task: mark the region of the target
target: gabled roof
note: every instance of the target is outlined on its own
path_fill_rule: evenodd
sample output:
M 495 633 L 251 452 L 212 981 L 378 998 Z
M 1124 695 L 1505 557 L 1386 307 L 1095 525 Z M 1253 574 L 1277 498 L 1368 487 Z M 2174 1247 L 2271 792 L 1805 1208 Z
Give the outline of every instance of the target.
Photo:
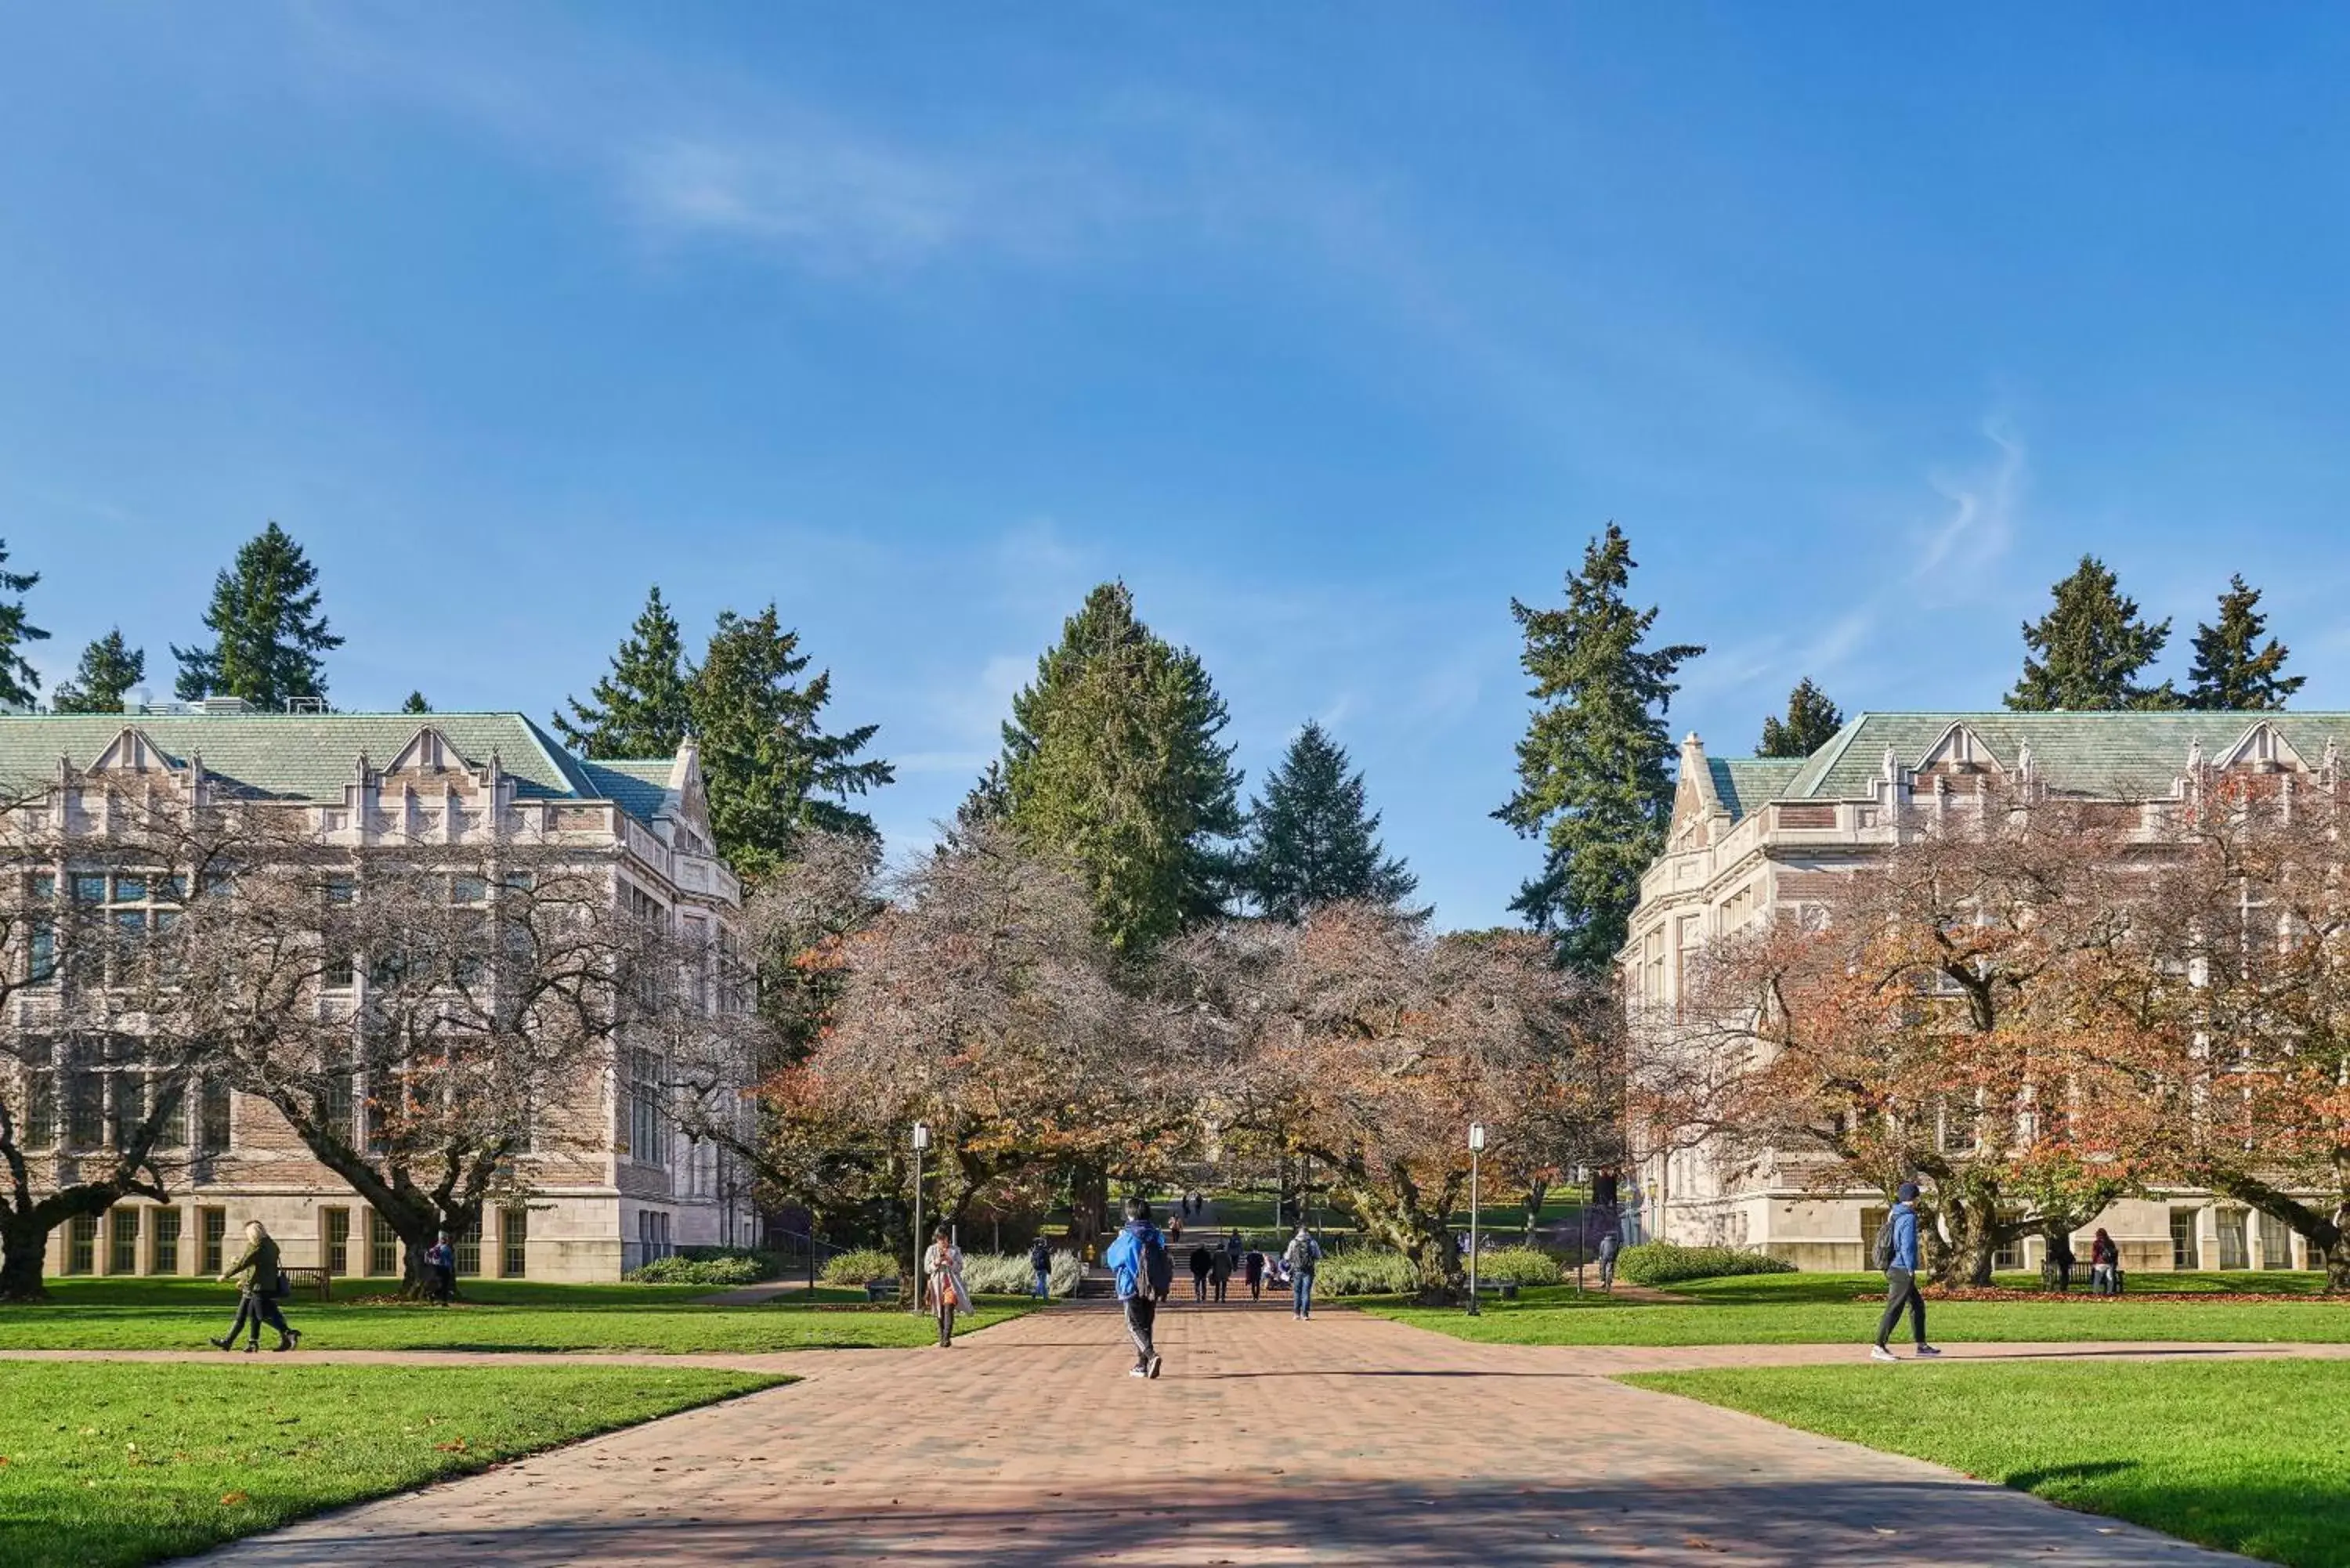
M 1717 795 L 1734 819 L 1742 819 L 1759 806 L 1783 796 L 1787 786 L 1806 764 L 1806 758 L 1721 758 L 1708 757 L 1708 766 Z
M 617 803 L 630 815 L 649 824 L 654 821 L 667 799 L 673 763 L 671 760 L 629 760 L 585 761 L 579 764 L 596 794 Z
M 234 714 L 118 713 L 0 715 L 0 781 L 36 786 L 55 780 L 61 757 L 79 771 L 90 768 L 128 730 L 138 732 L 175 768 L 198 756 L 214 784 L 261 798 L 338 803 L 362 753 L 378 770 L 391 764 L 428 728 L 477 767 L 495 757 L 523 799 L 610 800 L 650 824 L 673 762 L 592 764 L 605 771 L 593 775 L 524 713 L 431 713 Z M 659 774 L 649 803 L 639 769 Z
M 2250 732 L 2271 725 L 2293 753 L 2314 768 L 2331 742 L 2350 755 L 2350 713 L 2210 711 L 1991 712 L 1865 712 L 1851 718 L 1773 799 L 1853 799 L 1869 794 L 1889 748 L 1899 765 L 1915 768 L 1954 727 L 1962 725 L 2012 771 L 2028 749 L 2034 774 L 2052 790 L 2095 798 L 2134 800 L 2166 798 L 2188 766 L 2191 748 L 2212 764 L 2232 754 Z

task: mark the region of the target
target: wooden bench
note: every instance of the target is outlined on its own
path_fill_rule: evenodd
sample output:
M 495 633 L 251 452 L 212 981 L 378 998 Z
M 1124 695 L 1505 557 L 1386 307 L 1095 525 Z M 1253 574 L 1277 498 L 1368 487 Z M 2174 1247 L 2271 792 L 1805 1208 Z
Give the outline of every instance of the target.
M 1503 1300 L 1515 1300 L 1519 1293 L 1519 1283 L 1514 1281 L 1487 1282 L 1480 1281 L 1477 1289 L 1480 1296 L 1495 1296 Z
M 323 1267 L 281 1267 L 280 1272 L 286 1278 L 290 1293 L 305 1294 L 318 1302 L 331 1301 L 332 1274 Z
M 886 1302 L 895 1303 L 902 1299 L 901 1282 L 895 1278 L 868 1281 L 865 1287 L 869 1303 L 877 1304 Z

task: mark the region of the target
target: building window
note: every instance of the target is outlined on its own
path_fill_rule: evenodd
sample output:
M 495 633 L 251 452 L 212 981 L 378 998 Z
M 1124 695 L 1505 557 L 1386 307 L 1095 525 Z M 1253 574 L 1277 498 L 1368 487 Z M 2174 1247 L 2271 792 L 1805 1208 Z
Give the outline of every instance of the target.
M 132 1207 L 115 1207 L 108 1215 L 109 1242 L 108 1273 L 120 1275 L 136 1274 L 138 1271 L 140 1224 L 140 1209 Z
M 24 1059 L 24 1108 L 19 1137 L 23 1147 L 28 1150 L 46 1150 L 55 1146 L 58 1110 L 53 1043 L 36 1040 L 28 1044 Z
M 2262 1253 L 2261 1267 L 2267 1270 L 2289 1270 L 2293 1268 L 2293 1232 L 2285 1223 L 2275 1216 L 2263 1212 L 2258 1216 L 2258 1231 Z
M 482 1273 L 481 1263 L 483 1228 L 481 1217 L 477 1212 L 452 1238 L 453 1272 L 461 1277 L 477 1277 Z
M 526 1274 L 528 1212 L 525 1207 L 515 1206 L 503 1210 L 501 1225 L 501 1276 L 506 1278 L 524 1278 Z
M 629 1079 L 628 1093 L 628 1153 L 639 1164 L 660 1167 L 667 1164 L 660 1115 L 661 1106 L 658 1056 L 651 1052 L 636 1051 L 629 1052 Z
M 232 1141 L 232 1122 L 230 1092 L 225 1083 L 208 1077 L 200 1084 L 198 1094 L 199 1153 L 216 1154 L 227 1150 Z
M 338 1276 L 349 1273 L 350 1210 L 338 1207 L 323 1210 L 325 1265 L 329 1274 Z
M 94 1272 L 98 1230 L 97 1216 L 84 1214 L 72 1217 L 68 1221 L 67 1255 L 64 1272 L 70 1275 L 86 1275 Z
M 206 1208 L 200 1210 L 202 1242 L 202 1271 L 205 1275 L 217 1276 L 224 1266 L 224 1249 L 226 1229 L 226 1210 L 221 1208 Z
M 180 1272 L 180 1241 L 182 1226 L 182 1212 L 177 1208 L 164 1207 L 154 1210 L 151 1246 L 151 1272 L 156 1274 L 172 1275 Z
M 368 1274 L 379 1277 L 401 1273 L 398 1234 L 381 1215 L 371 1210 L 368 1213 L 368 1233 L 369 1246 Z
M 2200 1266 L 2196 1221 L 2198 1210 L 2191 1209 L 2172 1209 L 2168 1214 L 2174 1270 L 2194 1270 Z
M 2016 1271 L 2024 1268 L 2023 1244 L 2021 1239 L 2012 1239 L 1998 1245 L 1994 1250 L 1992 1262 L 1995 1271 Z
M 2225 1209 L 2215 1211 L 2219 1247 L 2219 1267 L 2223 1270 L 2242 1270 L 2250 1267 L 2246 1212 L 2240 1209 Z

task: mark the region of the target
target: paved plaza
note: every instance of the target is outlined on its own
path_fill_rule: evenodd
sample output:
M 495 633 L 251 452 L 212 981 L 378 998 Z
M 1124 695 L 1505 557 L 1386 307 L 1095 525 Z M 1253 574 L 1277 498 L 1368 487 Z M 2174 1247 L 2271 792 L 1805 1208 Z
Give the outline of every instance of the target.
M 1166 1374 L 1155 1384 L 1135 1380 L 1115 1310 L 1078 1303 L 1001 1325 L 946 1351 L 806 1352 L 767 1356 L 664 1358 L 793 1371 L 801 1383 L 634 1428 L 477 1476 L 317 1520 L 200 1558 L 216 1568 L 289 1568 L 333 1561 L 393 1565 L 848 1563 L 1029 1564 L 1977 1564 L 2040 1562 L 2105 1565 L 2241 1562 L 1935 1468 L 1609 1381 L 1608 1374 L 1648 1368 L 1855 1360 L 1853 1346 L 1541 1348 L 1476 1345 L 1340 1310 L 1298 1324 L 1282 1309 L 1173 1307 L 1162 1316 Z M 1952 1345 L 1954 1354 L 2001 1357 L 2270 1355 L 2271 1346 Z M 464 1358 L 354 1353 L 335 1360 L 449 1362 Z

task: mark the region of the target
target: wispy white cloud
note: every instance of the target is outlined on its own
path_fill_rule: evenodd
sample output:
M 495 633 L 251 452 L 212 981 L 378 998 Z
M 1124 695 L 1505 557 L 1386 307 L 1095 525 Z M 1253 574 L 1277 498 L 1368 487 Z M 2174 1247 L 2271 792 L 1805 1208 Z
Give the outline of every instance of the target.
M 1908 574 L 1911 582 L 1966 587 L 1977 586 L 2006 554 L 2013 539 L 2026 472 L 2027 451 L 2021 440 L 1998 418 L 1985 420 L 1981 432 L 1998 452 L 1991 462 L 1960 472 L 1939 472 L 1929 475 L 1929 484 L 1950 503 L 1948 514 L 1921 530 L 1916 559 Z

